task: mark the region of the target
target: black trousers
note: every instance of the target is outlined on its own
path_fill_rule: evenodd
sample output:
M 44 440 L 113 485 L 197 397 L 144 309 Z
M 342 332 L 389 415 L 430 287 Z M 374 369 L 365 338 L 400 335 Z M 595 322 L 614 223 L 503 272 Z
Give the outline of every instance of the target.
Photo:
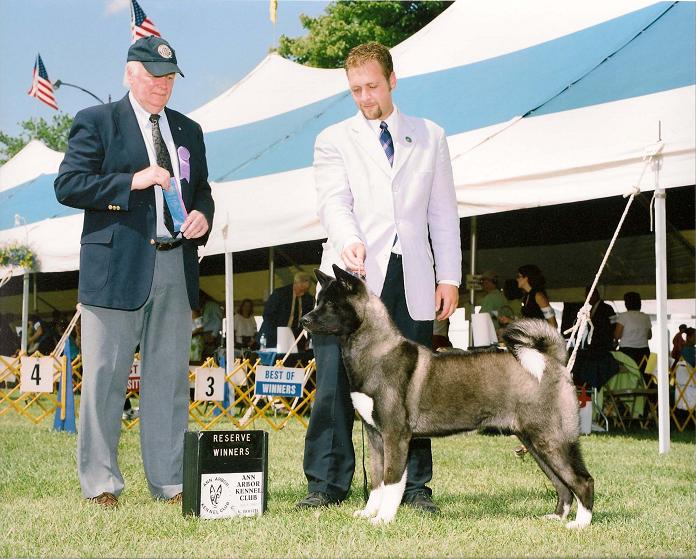
M 344 499 L 350 488 L 355 467 L 355 456 L 352 440 L 352 433 L 355 412 L 350 397 L 350 390 L 337 338 L 333 336 L 314 335 L 313 339 L 317 370 L 317 389 L 305 441 L 304 460 L 303 464 L 309 492 L 324 492 L 336 499 Z M 392 254 L 389 264 L 381 297 L 397 326 L 406 338 L 431 347 L 433 321 L 414 321 L 409 315 L 405 298 L 401 257 Z M 409 451 L 407 479 L 405 493 L 421 490 L 432 492 L 426 485 L 432 478 L 432 464 L 431 443 L 429 439 L 413 439 Z

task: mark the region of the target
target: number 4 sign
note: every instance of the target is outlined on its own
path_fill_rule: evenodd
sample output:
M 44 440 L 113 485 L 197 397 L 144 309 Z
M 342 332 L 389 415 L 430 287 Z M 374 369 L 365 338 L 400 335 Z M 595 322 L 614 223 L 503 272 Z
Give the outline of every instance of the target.
M 225 373 L 223 368 L 215 367 L 197 367 L 195 371 L 195 386 L 194 399 L 200 401 L 223 401 L 224 397 L 224 393 Z
M 43 392 L 48 393 L 53 392 L 53 358 L 49 356 L 40 358 L 30 357 L 21 357 L 20 392 Z

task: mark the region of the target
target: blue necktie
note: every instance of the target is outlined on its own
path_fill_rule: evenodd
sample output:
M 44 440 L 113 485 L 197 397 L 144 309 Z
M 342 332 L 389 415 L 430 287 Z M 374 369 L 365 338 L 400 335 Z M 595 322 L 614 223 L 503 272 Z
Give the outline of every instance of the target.
M 383 121 L 379 124 L 382 131 L 380 135 L 380 143 L 386 154 L 390 166 L 393 166 L 394 154 L 394 149 L 392 137 L 388 129 L 388 126 L 386 122 Z M 396 234 L 392 246 L 396 245 L 398 238 L 398 234 Z
M 394 147 L 391 134 L 388 129 L 388 126 L 386 122 L 383 121 L 379 124 L 382 131 L 379 138 L 381 146 L 384 150 L 390 165 L 393 166 L 394 154 Z

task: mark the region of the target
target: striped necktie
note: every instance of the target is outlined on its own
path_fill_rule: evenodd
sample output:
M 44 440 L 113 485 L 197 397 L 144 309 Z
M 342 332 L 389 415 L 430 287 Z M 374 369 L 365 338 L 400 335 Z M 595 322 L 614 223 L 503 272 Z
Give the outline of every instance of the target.
M 166 169 L 172 178 L 174 175 L 170 156 L 160 130 L 159 124 L 160 114 L 151 114 L 149 119 L 152 124 L 152 130 L 153 142 L 155 149 L 157 164 L 160 167 Z M 173 220 L 169 209 L 166 200 L 163 200 L 163 214 L 165 226 L 172 236 L 175 236 Z
M 380 124 L 381 133 L 379 138 L 381 146 L 384 150 L 390 165 L 393 166 L 394 154 L 394 147 L 392 137 L 388 129 L 388 126 L 386 122 L 382 121 Z

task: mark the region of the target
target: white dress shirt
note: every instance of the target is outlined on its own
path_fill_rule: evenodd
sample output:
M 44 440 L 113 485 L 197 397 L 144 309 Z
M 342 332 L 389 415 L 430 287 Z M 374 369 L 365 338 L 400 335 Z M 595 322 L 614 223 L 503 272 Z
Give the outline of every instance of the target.
M 136 118 L 144 140 L 147 151 L 150 164 L 157 165 L 157 160 L 152 133 L 152 124 L 149 119 L 151 114 L 142 107 L 137 101 L 131 92 L 129 92 L 129 99 L 134 110 Z M 159 114 L 159 126 L 162 137 L 169 153 L 177 185 L 180 185 L 179 166 L 179 161 L 174 142 L 164 108 Z M 158 238 L 171 238 L 171 234 L 167 229 L 164 222 L 163 209 L 164 200 L 161 186 L 153 185 L 156 205 L 157 227 L 156 234 Z

